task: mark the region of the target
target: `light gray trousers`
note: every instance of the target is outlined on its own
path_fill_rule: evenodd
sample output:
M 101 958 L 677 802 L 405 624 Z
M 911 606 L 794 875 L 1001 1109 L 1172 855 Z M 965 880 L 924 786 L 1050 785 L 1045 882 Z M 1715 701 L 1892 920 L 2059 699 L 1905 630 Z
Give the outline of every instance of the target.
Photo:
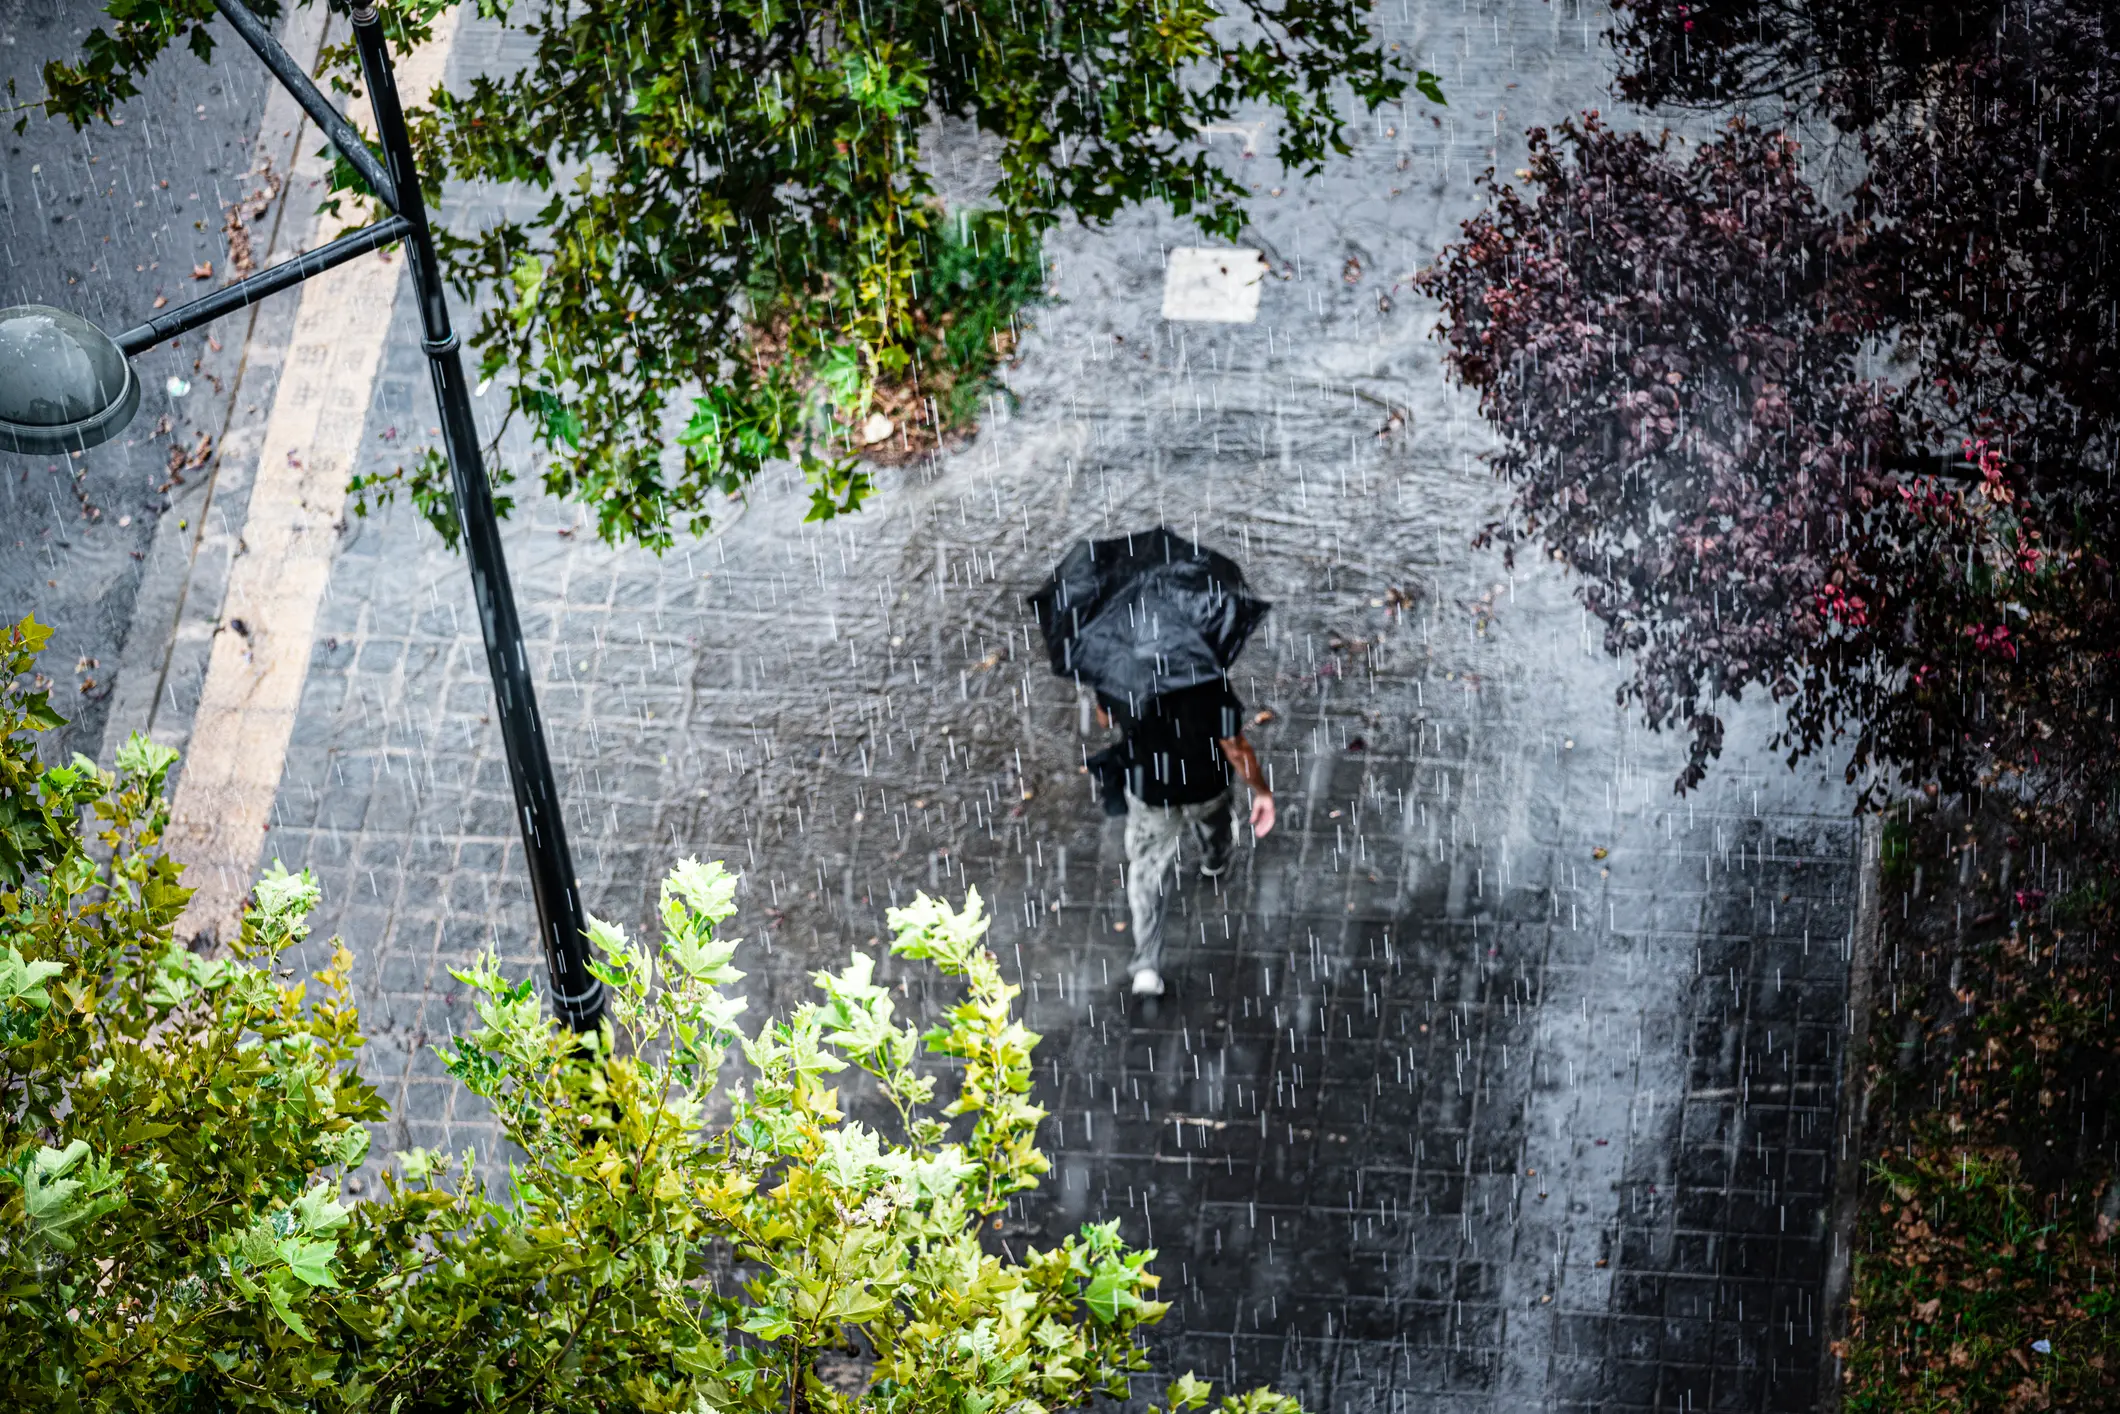
M 1130 974 L 1145 969 L 1161 970 L 1164 926 L 1183 842 L 1189 837 L 1201 852 L 1203 867 L 1218 873 L 1228 868 L 1234 848 L 1233 792 L 1227 790 L 1208 802 L 1169 806 L 1147 805 L 1129 792 L 1125 832 L 1128 898 L 1135 949 L 1127 970 Z

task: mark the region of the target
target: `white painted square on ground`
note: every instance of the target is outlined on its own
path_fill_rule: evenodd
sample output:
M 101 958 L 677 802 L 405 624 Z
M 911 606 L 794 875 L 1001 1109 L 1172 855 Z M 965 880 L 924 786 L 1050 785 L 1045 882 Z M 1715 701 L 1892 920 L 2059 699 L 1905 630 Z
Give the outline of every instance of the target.
M 1269 266 L 1256 249 L 1177 247 L 1168 252 L 1162 312 L 1169 321 L 1248 323 L 1256 321 L 1261 285 Z

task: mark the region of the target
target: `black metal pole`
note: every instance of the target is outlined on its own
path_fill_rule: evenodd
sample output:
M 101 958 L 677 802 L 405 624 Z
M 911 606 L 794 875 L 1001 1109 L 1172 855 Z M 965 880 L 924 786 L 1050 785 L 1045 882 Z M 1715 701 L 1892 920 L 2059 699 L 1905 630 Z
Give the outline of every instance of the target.
M 309 250 L 189 303 L 176 307 L 114 337 L 116 344 L 129 359 L 167 339 L 185 333 L 364 254 L 405 239 L 410 228 L 403 218 L 393 215 L 313 250 Z
M 353 167 L 390 210 L 400 210 L 394 182 L 364 144 L 351 124 L 332 106 L 311 79 L 258 18 L 239 0 L 215 0 L 216 8 Z
M 535 700 L 534 687 L 476 431 L 457 336 L 452 330 L 443 283 L 379 15 L 366 0 L 357 0 L 350 17 L 398 214 L 408 225 L 405 246 L 419 308 L 465 550 L 471 573 L 548 967 L 554 1012 L 577 1030 L 594 1029 L 604 1010 L 603 986 L 587 969 L 586 919 L 560 813 L 559 798 Z

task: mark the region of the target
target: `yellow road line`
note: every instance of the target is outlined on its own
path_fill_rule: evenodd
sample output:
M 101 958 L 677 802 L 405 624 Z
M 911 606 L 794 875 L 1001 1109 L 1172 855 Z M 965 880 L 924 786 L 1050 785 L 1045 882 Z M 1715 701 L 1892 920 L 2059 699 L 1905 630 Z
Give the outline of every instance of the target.
M 178 926 L 180 937 L 231 938 L 255 874 L 309 665 L 319 605 L 326 588 L 352 472 L 400 282 L 401 256 L 361 258 L 304 284 L 283 372 L 259 453 L 258 468 L 172 810 L 169 844 L 197 891 Z M 450 7 L 437 19 L 434 38 L 398 66 L 399 85 L 408 106 L 420 101 L 442 79 L 461 7 Z M 320 244 L 339 234 L 339 223 L 326 217 L 316 235 Z M 296 172 L 307 177 L 318 159 L 306 155 Z

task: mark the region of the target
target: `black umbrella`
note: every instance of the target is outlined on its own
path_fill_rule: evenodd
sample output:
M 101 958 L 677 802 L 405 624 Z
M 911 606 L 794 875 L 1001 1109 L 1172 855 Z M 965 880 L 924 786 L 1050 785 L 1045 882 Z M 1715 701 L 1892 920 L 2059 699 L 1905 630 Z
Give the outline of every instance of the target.
M 1049 584 L 1029 597 L 1045 637 L 1053 671 L 1135 706 L 1149 698 L 1224 676 L 1271 605 L 1245 591 L 1242 569 L 1228 557 L 1202 547 L 1162 526 L 1120 538 L 1078 542 L 1058 565 Z

